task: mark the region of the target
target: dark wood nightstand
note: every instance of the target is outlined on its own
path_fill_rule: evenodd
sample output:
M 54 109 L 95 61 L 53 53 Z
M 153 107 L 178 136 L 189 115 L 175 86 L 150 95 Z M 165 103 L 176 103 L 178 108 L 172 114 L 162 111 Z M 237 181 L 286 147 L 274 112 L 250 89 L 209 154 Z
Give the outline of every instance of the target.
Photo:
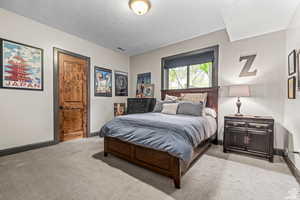
M 273 153 L 274 145 L 273 147 L 274 129 L 274 119 L 271 117 L 249 116 L 240 116 L 230 115 L 224 117 L 224 130 L 223 147 L 224 152 L 231 151 L 236 152 L 245 153 L 269 159 L 270 162 L 273 162 Z

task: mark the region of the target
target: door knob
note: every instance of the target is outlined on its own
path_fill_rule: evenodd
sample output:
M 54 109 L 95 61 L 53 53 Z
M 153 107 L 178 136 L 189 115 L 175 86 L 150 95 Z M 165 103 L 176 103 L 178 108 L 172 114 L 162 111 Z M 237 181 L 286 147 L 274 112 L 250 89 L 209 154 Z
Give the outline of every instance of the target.
M 64 107 L 63 106 L 59 106 L 59 109 L 64 109 Z

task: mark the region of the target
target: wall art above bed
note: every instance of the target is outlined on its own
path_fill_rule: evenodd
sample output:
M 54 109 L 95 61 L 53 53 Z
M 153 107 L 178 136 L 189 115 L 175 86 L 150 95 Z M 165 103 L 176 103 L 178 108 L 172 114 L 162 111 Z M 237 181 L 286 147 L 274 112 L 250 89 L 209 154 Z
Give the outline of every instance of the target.
M 13 89 L 31 90 L 35 90 L 39 91 L 43 90 L 43 49 L 3 39 L 0 39 L 1 47 L 1 72 L 0 70 L 1 79 L 0 83 L 2 88 Z
M 151 72 L 147 72 L 149 73 L 145 73 L 139 74 L 137 76 L 137 82 L 136 97 L 141 98 L 145 97 L 144 96 L 144 93 L 145 85 L 151 84 Z
M 153 98 L 154 96 L 154 84 L 146 84 L 144 87 L 144 89 L 143 94 L 145 98 Z
M 94 90 L 95 96 L 112 97 L 112 70 L 95 66 L 94 71 Z

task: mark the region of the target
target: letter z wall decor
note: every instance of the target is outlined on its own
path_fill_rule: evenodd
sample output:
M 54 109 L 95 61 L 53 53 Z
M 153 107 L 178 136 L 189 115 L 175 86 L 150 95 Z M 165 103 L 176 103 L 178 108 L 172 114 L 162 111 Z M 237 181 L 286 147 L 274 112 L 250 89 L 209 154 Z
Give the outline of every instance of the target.
M 256 76 L 257 72 L 257 69 L 253 70 L 255 71 L 250 71 L 254 61 L 256 57 L 256 55 L 250 55 L 246 56 L 241 56 L 239 60 L 240 60 L 240 62 L 244 60 L 246 60 L 246 62 L 242 69 L 242 70 L 239 75 L 239 77 L 243 77 Z
M 3 39 L 0 39 L 1 48 L 0 79 L 0 84 L 1 88 L 12 89 L 32 90 L 43 91 L 43 49 Z

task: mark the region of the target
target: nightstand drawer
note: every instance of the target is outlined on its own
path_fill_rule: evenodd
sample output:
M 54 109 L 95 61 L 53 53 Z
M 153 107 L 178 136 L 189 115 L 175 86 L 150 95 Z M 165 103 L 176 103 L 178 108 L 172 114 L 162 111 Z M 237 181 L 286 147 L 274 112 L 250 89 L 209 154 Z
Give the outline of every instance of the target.
M 226 128 L 233 127 L 246 127 L 247 125 L 247 123 L 242 121 L 226 121 L 225 124 L 226 124 Z
M 258 129 L 263 130 L 267 129 L 271 127 L 271 124 L 263 123 L 256 123 L 250 122 L 252 123 L 248 123 L 248 127 L 254 129 Z
M 268 135 L 269 133 L 269 131 L 265 130 L 251 129 L 247 129 L 247 133 L 250 134 L 264 135 Z

